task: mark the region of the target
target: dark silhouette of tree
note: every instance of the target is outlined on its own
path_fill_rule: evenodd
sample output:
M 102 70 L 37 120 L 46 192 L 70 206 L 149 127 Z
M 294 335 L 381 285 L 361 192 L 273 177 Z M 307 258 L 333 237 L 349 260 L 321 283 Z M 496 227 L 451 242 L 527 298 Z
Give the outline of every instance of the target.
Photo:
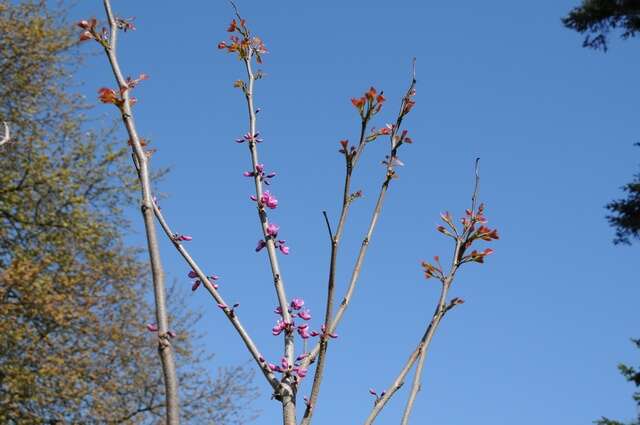
M 582 45 L 589 48 L 607 50 L 608 36 L 612 30 L 622 30 L 621 39 L 627 39 L 635 36 L 640 29 L 640 0 L 583 0 L 581 5 L 573 9 L 562 21 L 565 27 L 586 35 Z M 607 217 L 608 221 L 616 229 L 615 244 L 631 244 L 631 238 L 640 238 L 640 173 L 629 183 L 622 187 L 627 194 L 626 198 L 611 202 L 606 207 L 612 214 Z
M 565 26 L 582 34 L 586 34 L 583 44 L 584 47 L 607 50 L 607 37 L 610 31 L 618 29 L 622 31 L 621 38 L 626 39 L 632 37 L 640 30 L 640 0 L 583 0 L 582 4 L 571 11 L 562 21 Z
M 594 423 L 598 425 L 640 425 L 640 370 L 623 364 L 621 364 L 617 367 L 628 382 L 633 382 L 638 390 L 633 393 L 633 398 L 636 403 L 638 411 L 638 417 L 634 421 L 626 423 L 609 419 L 604 417 Z M 633 343 L 640 349 L 640 339 L 633 339 Z

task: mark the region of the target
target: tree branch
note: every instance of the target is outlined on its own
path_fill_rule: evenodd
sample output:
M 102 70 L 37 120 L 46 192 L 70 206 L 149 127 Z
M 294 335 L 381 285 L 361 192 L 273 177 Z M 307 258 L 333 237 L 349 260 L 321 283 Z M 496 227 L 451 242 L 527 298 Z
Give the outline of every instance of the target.
M 175 233 L 172 230 L 155 202 L 154 201 L 153 206 L 154 213 L 166 235 L 171 241 L 176 249 L 192 270 L 196 273 L 198 278 L 218 305 L 228 305 L 209 279 L 189 253 L 187 249 L 174 238 Z M 252 339 L 239 320 L 238 314 L 230 309 L 221 309 L 234 327 L 242 340 L 261 370 L 267 380 L 275 392 L 279 392 L 280 383 L 271 370 Z
M 123 122 L 129 135 L 139 168 L 139 173 L 142 192 L 142 201 L 141 210 L 144 222 L 153 281 L 157 324 L 159 340 L 158 349 L 161 360 L 164 378 L 166 405 L 166 423 L 170 425 L 179 425 L 179 402 L 177 378 L 174 356 L 170 340 L 164 278 L 153 214 L 153 205 L 150 179 L 148 165 L 148 160 L 143 150 L 135 125 L 130 105 L 129 86 L 121 71 L 117 57 L 117 37 L 119 28 L 109 0 L 103 0 L 110 30 L 108 43 L 103 44 L 106 53 L 123 100 L 121 108 Z

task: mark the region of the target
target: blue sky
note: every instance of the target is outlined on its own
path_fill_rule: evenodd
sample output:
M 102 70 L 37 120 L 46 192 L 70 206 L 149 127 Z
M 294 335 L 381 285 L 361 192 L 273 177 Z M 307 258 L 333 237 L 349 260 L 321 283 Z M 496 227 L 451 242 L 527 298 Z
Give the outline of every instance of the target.
M 603 415 L 625 420 L 635 417 L 631 386 L 616 372 L 618 362 L 638 363 L 629 337 L 638 337 L 638 246 L 614 246 L 603 205 L 622 194 L 619 189 L 637 171 L 640 151 L 632 145 L 640 139 L 638 88 L 634 84 L 640 69 L 639 41 L 613 41 L 608 54 L 581 49 L 581 37 L 561 27 L 560 18 L 579 0 L 478 2 L 366 1 L 345 2 L 238 2 L 242 13 L 270 51 L 262 67 L 268 76 L 257 85 L 258 126 L 265 139 L 259 150 L 268 169 L 279 172 L 272 187 L 281 204 L 272 215 L 293 252 L 281 260 L 288 295 L 304 297 L 319 323 L 322 316 L 329 248 L 321 210 L 337 220 L 344 161 L 337 152 L 340 138 L 357 139 L 358 116 L 348 100 L 372 85 L 384 90 L 389 103 L 375 124 L 390 122 L 409 81 L 410 59 L 417 56 L 417 105 L 405 122 L 415 142 L 400 154 L 406 165 L 392 186 L 355 297 L 328 357 L 328 370 L 319 402 L 316 423 L 361 423 L 373 404 L 367 388 L 386 389 L 417 342 L 431 316 L 438 293 L 437 283 L 423 280 L 419 262 L 436 254 L 448 259 L 450 244 L 434 230 L 441 210 L 459 215 L 468 206 L 472 188 L 474 157 L 481 157 L 481 198 L 487 205 L 487 217 L 502 235 L 486 265 L 467 265 L 459 274 L 451 293 L 467 301 L 446 317 L 432 344 L 412 423 L 462 424 L 587 424 Z M 121 37 L 121 62 L 126 74 L 147 73 L 152 77 L 135 90 L 140 102 L 135 109 L 140 133 L 158 149 L 152 165 L 173 169 L 160 186 L 163 210 L 176 230 L 195 236 L 188 248 L 210 272 L 220 274 L 225 298 L 241 303 L 239 314 L 263 352 L 276 361 L 280 356 L 281 340 L 270 335 L 276 304 L 265 255 L 252 252 L 260 233 L 255 210 L 248 198 L 252 188 L 242 172 L 250 167 L 248 150 L 232 141 L 247 131 L 244 100 L 232 82 L 244 76 L 240 62 L 216 49 L 233 14 L 226 1 L 158 2 L 113 0 L 114 9 L 123 16 L 137 16 L 138 31 Z M 385 170 L 379 165 L 387 150 L 386 140 L 368 146 L 353 184 L 366 195 L 353 206 L 339 265 L 339 295 L 343 291 Z M 212 368 L 249 359 L 239 339 L 203 290 L 191 296 L 192 307 L 206 310 L 201 325 L 208 349 L 217 354 Z M 114 85 L 104 57 L 91 57 L 77 76 L 88 99 L 95 99 L 97 87 Z M 258 380 L 263 395 L 255 406 L 263 412 L 256 424 L 277 424 L 280 410 L 264 383 Z M 168 273 L 188 286 L 187 269 L 167 242 L 162 247 Z M 405 387 L 378 420 L 380 424 L 397 424 L 408 393 Z M 72 19 L 103 15 L 100 1 L 83 1 L 73 11 Z M 109 123 L 116 112 L 100 104 L 95 110 Z M 141 232 L 130 239 L 142 246 Z

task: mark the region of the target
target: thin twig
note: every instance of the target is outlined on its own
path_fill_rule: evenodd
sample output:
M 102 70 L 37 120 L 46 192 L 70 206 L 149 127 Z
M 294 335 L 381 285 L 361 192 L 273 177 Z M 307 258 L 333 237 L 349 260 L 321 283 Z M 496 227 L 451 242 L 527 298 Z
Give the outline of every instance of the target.
M 327 228 L 329 235 L 331 241 L 333 241 L 333 234 L 330 222 L 326 211 L 322 211 L 323 214 Z
M 404 112 L 406 103 L 413 95 L 416 83 L 415 74 L 415 60 L 414 58 L 412 69 L 412 78 L 411 83 L 401 103 L 400 109 L 396 123 L 390 135 L 391 147 L 385 178 L 382 184 L 373 212 L 367 232 L 362 242 L 352 273 L 347 290 L 340 305 L 336 314 L 331 323 L 326 329 L 328 333 L 334 333 L 348 307 L 354 292 L 368 248 L 381 212 L 387 190 L 394 175 L 393 168 L 393 161 L 397 156 L 397 151 L 400 145 L 394 143 L 395 138 L 403 119 L 406 114 Z M 314 347 L 303 361 L 303 366 L 307 367 L 311 363 L 315 361 L 321 349 L 321 341 L 314 346 Z M 345 198 L 349 197 L 347 188 L 348 180 L 345 184 Z M 342 228 L 339 224 L 338 230 L 338 234 L 341 234 Z M 347 175 L 350 182 L 350 172 Z M 342 227 L 345 223 L 341 221 Z M 355 156 L 358 157 L 361 151 Z M 343 210 L 346 216 L 346 210 Z
M 158 206 L 154 202 L 153 206 L 155 215 L 168 238 L 170 239 L 174 246 L 189 266 L 197 275 L 197 277 L 202 283 L 218 305 L 228 305 L 209 279 L 189 253 L 188 250 L 173 237 L 175 234 L 170 227 Z M 239 320 L 238 313 L 227 308 L 221 309 L 234 327 L 271 386 L 277 392 L 280 386 L 279 382 L 269 367 L 256 345 Z
M 117 47 L 118 25 L 109 0 L 103 0 L 105 10 L 109 24 L 110 31 L 108 44 L 103 44 L 106 53 L 123 100 L 122 109 L 122 118 L 130 138 L 139 168 L 139 173 L 142 192 L 142 201 L 141 210 L 144 222 L 153 282 L 156 313 L 159 341 L 158 349 L 162 365 L 165 386 L 166 410 L 166 424 L 171 425 L 179 425 L 179 400 L 177 378 L 174 356 L 170 340 L 164 278 L 164 272 L 162 266 L 153 213 L 153 205 L 150 179 L 148 165 L 148 160 L 143 150 L 135 125 L 131 109 L 128 85 L 121 71 L 117 57 Z
M 254 178 L 258 216 L 260 222 L 271 269 L 275 289 L 282 315 L 282 320 L 286 323 L 292 323 L 292 318 L 288 308 L 288 302 L 283 278 L 280 269 L 274 238 L 269 235 L 268 230 L 269 222 L 265 209 L 260 203 L 263 193 L 262 179 L 259 173 L 254 173 Z M 249 47 L 246 55 L 243 59 L 245 65 L 248 82 L 245 92 L 249 121 L 249 136 L 248 144 L 252 165 L 252 171 L 256 170 L 259 163 L 256 136 L 257 132 L 256 125 L 256 111 L 254 105 L 254 90 L 255 76 L 252 69 L 253 48 Z M 284 374 L 279 389 L 281 393 L 277 395 L 283 406 L 283 424 L 288 425 L 295 425 L 296 420 L 295 405 L 295 394 L 293 382 L 293 377 L 289 374 Z M 292 329 L 287 329 L 284 333 L 284 356 L 290 365 L 294 364 L 295 356 L 294 333 Z M 243 21 L 235 4 L 231 1 L 232 6 L 240 22 Z
M 352 174 L 366 146 L 366 131 L 371 115 L 367 114 L 362 118 L 358 145 L 352 159 L 345 150 L 346 168 L 341 212 L 335 236 L 333 235 L 326 211 L 323 211 L 331 239 L 331 249 L 324 323 L 322 327 L 326 330 L 320 336 L 320 341 L 314 354 L 314 359 L 309 359 L 309 363 L 314 361 L 316 354 L 318 361 L 315 371 L 310 396 L 305 409 L 301 425 L 310 425 L 316 404 L 323 376 L 329 339 L 329 329 L 333 313 L 333 304 L 335 288 L 335 280 L 339 247 L 346 222 L 351 202 L 351 182 Z M 307 362 L 303 367 L 309 367 Z
M 476 207 L 479 190 L 480 179 L 479 168 L 479 164 L 480 158 L 478 157 L 475 161 L 475 178 L 474 189 L 472 197 L 472 204 L 471 211 L 475 211 Z

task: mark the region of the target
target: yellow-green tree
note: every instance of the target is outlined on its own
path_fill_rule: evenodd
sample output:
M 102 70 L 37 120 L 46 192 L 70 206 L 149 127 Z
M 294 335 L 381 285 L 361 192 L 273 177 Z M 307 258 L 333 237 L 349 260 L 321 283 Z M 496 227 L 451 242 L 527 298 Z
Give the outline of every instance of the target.
M 0 0 L 0 120 L 11 124 L 12 141 L 0 147 L 0 423 L 30 424 L 53 423 L 154 423 L 164 410 L 163 386 L 156 349 L 157 337 L 145 328 L 154 315 L 145 300 L 148 279 L 145 263 L 138 260 L 136 250 L 123 246 L 122 235 L 127 226 L 120 207 L 130 201 L 129 194 L 136 180 L 131 173 L 127 145 L 119 146 L 107 141 L 108 131 L 92 131 L 84 114 L 88 112 L 70 85 L 70 74 L 79 59 L 74 48 L 78 36 L 64 20 L 64 12 L 43 1 L 16 2 Z M 205 355 L 191 346 L 190 339 L 196 316 L 181 307 L 177 293 L 172 306 L 177 335 L 174 343 L 180 366 L 179 374 L 183 416 L 186 423 L 237 423 L 247 419 L 246 401 L 252 400 L 251 373 L 242 367 L 223 369 L 214 380 L 204 368 Z

